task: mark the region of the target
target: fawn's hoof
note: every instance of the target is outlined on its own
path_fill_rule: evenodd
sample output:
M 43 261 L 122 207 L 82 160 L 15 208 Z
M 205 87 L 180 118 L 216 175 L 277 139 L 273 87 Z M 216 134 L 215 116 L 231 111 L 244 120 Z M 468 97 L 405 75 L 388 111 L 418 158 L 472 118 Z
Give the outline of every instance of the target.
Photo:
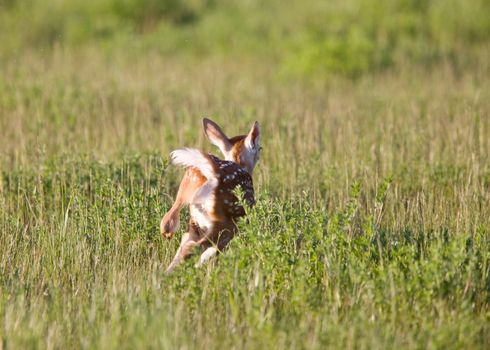
M 174 233 L 170 232 L 162 232 L 163 237 L 167 239 L 171 239 L 173 237 Z
M 169 215 L 165 215 L 162 220 L 160 224 L 160 231 L 163 236 L 168 239 L 172 237 L 174 233 L 178 230 L 179 226 L 179 219 L 177 218 L 173 218 L 173 217 Z

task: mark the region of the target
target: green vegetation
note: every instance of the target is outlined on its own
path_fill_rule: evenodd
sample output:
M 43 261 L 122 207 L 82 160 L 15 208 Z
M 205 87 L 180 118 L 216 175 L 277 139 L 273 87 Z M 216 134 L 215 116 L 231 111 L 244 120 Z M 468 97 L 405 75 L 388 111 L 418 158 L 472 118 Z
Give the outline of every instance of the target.
M 78 1 L 0 0 L 0 287 L 0 349 L 33 348 L 391 348 L 436 349 L 486 348 L 490 347 L 490 13 L 488 0 L 409 1 L 355 0 L 332 2 L 226 1 Z M 178 247 L 179 236 L 167 242 L 159 234 L 159 220 L 172 203 L 182 171 L 168 165 L 168 153 L 176 147 L 193 146 L 216 152 L 204 138 L 199 122 L 204 115 L 215 119 L 231 136 L 247 131 L 254 120 L 261 122 L 263 151 L 254 178 L 258 201 L 228 250 L 203 269 L 193 269 L 195 257 L 169 277 L 163 273 Z
M 10 54 L 36 47 L 59 45 L 74 47 L 97 44 L 104 46 L 109 50 L 129 48 L 141 53 L 155 51 L 164 54 L 216 55 L 247 56 L 280 64 L 283 75 L 328 78 L 333 75 L 356 77 L 364 73 L 382 70 L 409 62 L 426 65 L 436 64 L 448 60 L 454 65 L 466 65 L 468 60 L 476 64 L 488 61 L 488 48 L 490 28 L 490 3 L 485 0 L 368 0 L 287 2 L 275 0 L 265 1 L 177 0 L 102 0 L 94 2 L 79 0 L 56 0 L 48 2 L 39 0 L 3 0 L 0 27 L 1 50 Z

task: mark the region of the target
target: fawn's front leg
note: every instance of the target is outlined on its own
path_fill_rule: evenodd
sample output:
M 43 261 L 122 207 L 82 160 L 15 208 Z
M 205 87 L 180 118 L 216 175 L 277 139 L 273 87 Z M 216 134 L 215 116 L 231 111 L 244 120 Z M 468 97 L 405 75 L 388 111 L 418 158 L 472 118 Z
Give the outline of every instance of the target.
M 163 236 L 170 239 L 178 229 L 180 224 L 180 211 L 185 204 L 190 204 L 196 192 L 206 181 L 206 179 L 199 170 L 192 168 L 188 168 L 185 173 L 183 178 L 179 186 L 179 189 L 174 203 L 169 211 L 163 217 L 160 224 L 160 230 Z
M 223 221 L 215 224 L 211 233 L 209 233 L 203 238 L 198 242 L 202 244 L 202 243 L 206 242 L 205 245 L 207 247 L 201 255 L 199 261 L 195 265 L 195 267 L 201 267 L 208 262 L 215 256 L 220 252 L 225 249 L 235 234 L 237 230 L 236 224 L 232 221 Z
M 208 247 L 201 255 L 198 262 L 195 265 L 195 267 L 201 267 L 205 264 L 218 253 L 218 248 L 214 246 L 210 246 L 212 247 Z

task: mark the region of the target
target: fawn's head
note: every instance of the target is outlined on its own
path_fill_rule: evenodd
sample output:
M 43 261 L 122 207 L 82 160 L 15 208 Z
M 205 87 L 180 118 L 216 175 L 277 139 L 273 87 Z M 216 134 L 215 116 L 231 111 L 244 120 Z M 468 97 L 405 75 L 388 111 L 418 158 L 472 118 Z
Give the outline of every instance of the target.
M 203 125 L 204 131 L 210 142 L 219 148 L 223 154 L 226 160 L 234 162 L 246 168 L 249 173 L 252 174 L 254 167 L 259 159 L 260 147 L 259 143 L 260 133 L 258 121 L 257 123 L 256 121 L 247 135 L 241 135 L 230 138 L 228 138 L 217 124 L 209 119 L 205 118 L 203 120 Z

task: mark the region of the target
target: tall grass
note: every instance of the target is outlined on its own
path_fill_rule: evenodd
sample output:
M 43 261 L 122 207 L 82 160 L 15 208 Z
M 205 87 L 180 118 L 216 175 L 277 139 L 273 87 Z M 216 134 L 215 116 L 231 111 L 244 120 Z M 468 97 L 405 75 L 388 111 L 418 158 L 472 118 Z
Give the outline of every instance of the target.
M 435 349 L 488 348 L 490 344 L 490 91 L 486 4 L 482 1 L 463 2 L 349 1 L 336 5 L 311 1 L 310 7 L 274 2 L 167 1 L 78 2 L 0 1 L 0 29 L 0 51 L 0 321 L 0 349 L 35 348 L 301 348 L 388 348 Z M 204 115 L 217 121 L 230 136 L 246 132 L 255 119 L 261 123 L 263 152 L 253 179 L 258 199 L 228 250 L 202 269 L 194 269 L 195 256 L 169 277 L 163 272 L 177 250 L 179 237 L 166 241 L 159 234 L 159 220 L 170 207 L 182 173 L 168 164 L 168 153 L 177 147 L 192 146 L 216 153 L 203 136 L 200 120 Z
M 6 64 L 1 87 L 2 158 L 0 236 L 2 347 L 171 348 L 217 347 L 356 348 L 487 348 L 489 341 L 489 231 L 490 190 L 488 81 L 473 68 L 460 76 L 444 66 L 427 75 L 415 69 L 316 86 L 282 83 L 268 65 L 258 66 L 249 61 L 229 62 L 210 58 L 200 63 L 173 60 L 149 55 L 135 60 L 124 55 L 111 59 L 92 51 L 69 52 L 59 49 L 47 56 L 25 55 L 16 63 Z M 162 273 L 176 251 L 178 240 L 164 241 L 158 233 L 158 220 L 170 206 L 180 173 L 167 165 L 167 154 L 173 148 L 187 145 L 212 150 L 204 139 L 199 122 L 202 115 L 213 116 L 230 135 L 246 131 L 253 120 L 261 121 L 264 151 L 255 178 L 258 202 L 228 251 L 202 270 L 194 270 L 192 260 L 170 277 Z

